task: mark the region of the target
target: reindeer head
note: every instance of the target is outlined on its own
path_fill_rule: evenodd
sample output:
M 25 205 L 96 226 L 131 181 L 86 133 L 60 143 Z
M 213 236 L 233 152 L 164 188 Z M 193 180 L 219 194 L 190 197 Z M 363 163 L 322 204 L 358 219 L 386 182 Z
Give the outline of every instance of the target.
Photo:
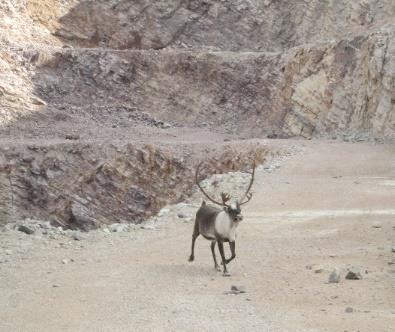
M 221 195 L 222 203 L 210 197 L 202 188 L 199 183 L 199 174 L 203 161 L 199 164 L 196 170 L 195 177 L 195 182 L 199 189 L 201 190 L 205 197 L 215 204 L 222 206 L 224 210 L 234 222 L 238 222 L 242 221 L 243 217 L 241 214 L 241 205 L 245 204 L 250 201 L 252 197 L 252 193 L 250 191 L 254 180 L 255 170 L 255 162 L 254 160 L 252 167 L 251 179 L 248 187 L 245 193 L 241 199 L 237 199 L 232 204 L 227 204 L 231 197 L 228 193 L 222 192 Z

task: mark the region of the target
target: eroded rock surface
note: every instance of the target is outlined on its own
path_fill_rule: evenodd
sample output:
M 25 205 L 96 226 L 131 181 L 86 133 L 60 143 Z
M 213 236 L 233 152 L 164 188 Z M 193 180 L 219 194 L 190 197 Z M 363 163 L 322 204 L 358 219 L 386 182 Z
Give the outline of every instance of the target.
M 262 145 L 251 144 L 250 147 L 224 146 L 220 148 L 205 148 L 198 154 L 199 149 L 194 149 L 194 156 L 187 159 L 181 158 L 191 153 L 187 151 L 175 151 L 170 148 L 162 148 L 151 145 L 140 146 L 133 144 L 96 146 L 91 144 L 76 144 L 71 146 L 67 144 L 22 147 L 14 146 L 6 150 L 0 149 L 2 156 L 0 160 L 0 224 L 26 218 L 37 218 L 43 220 L 50 220 L 56 225 L 85 230 L 95 229 L 103 224 L 122 223 L 138 223 L 157 212 L 165 205 L 183 200 L 190 194 L 194 183 L 194 170 L 197 160 L 206 160 L 208 167 L 202 172 L 202 176 L 206 177 L 214 172 L 223 172 L 250 167 L 250 158 L 255 158 L 258 163 L 264 161 L 265 157 L 270 155 L 269 150 Z

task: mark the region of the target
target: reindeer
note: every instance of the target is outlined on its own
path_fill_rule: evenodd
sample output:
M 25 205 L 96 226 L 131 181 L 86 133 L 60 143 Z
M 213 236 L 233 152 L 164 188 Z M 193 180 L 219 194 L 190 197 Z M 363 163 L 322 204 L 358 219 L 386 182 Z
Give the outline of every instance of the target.
M 218 246 L 222 261 L 223 269 L 223 276 L 231 276 L 227 269 L 226 264 L 228 264 L 236 257 L 235 248 L 236 229 L 243 218 L 240 207 L 250 201 L 252 197 L 251 188 L 254 181 L 255 169 L 255 161 L 254 161 L 249 185 L 242 199 L 238 200 L 231 204 L 226 203 L 231 199 L 230 195 L 224 192 L 221 193 L 222 203 L 215 200 L 208 195 L 199 184 L 199 172 L 203 162 L 198 165 L 195 174 L 195 182 L 198 187 L 206 198 L 213 203 L 223 207 L 222 209 L 207 205 L 205 200 L 197 211 L 192 238 L 191 254 L 189 258 L 190 262 L 194 260 L 194 248 L 196 239 L 200 234 L 205 238 L 211 242 L 211 250 L 214 262 L 214 266 L 217 271 L 221 271 L 216 259 L 215 250 L 216 242 Z M 231 257 L 228 259 L 225 258 L 223 242 L 229 242 L 231 253 Z

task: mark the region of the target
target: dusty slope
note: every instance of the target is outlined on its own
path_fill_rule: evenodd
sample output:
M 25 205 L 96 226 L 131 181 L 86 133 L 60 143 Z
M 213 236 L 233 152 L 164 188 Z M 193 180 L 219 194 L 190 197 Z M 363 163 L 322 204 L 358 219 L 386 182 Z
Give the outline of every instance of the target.
M 177 219 L 173 212 L 162 217 L 154 230 L 140 229 L 131 232 L 106 235 L 95 232 L 81 242 L 60 238 L 56 240 L 35 239 L 22 234 L 0 233 L 3 249 L 11 250 L 8 263 L 0 264 L 0 331 L 83 331 L 90 330 L 113 331 L 137 330 L 144 331 L 179 330 L 188 331 L 224 329 L 228 331 L 335 331 L 388 332 L 395 323 L 394 265 L 388 265 L 394 258 L 390 248 L 394 233 L 395 146 L 341 143 L 298 142 L 305 146 L 304 151 L 291 159 L 272 174 L 260 170 L 255 187 L 255 198 L 245 210 L 245 220 L 240 228 L 237 246 L 238 257 L 230 267 L 233 277 L 225 278 L 213 270 L 208 241 L 198 239 L 196 260 L 192 265 L 186 261 L 189 252 L 192 223 Z M 352 265 L 358 266 L 363 273 L 363 279 L 357 281 L 345 280 L 343 271 L 340 284 L 327 284 L 328 273 L 335 267 L 344 269 Z M 247 294 L 234 296 L 224 294 L 233 283 L 246 286 Z M 187 205 L 176 210 L 190 215 L 196 209 Z M 75 259 L 67 264 L 62 264 L 62 259 Z M 347 307 L 353 307 L 353 313 L 344 312 Z M 200 194 L 192 200 L 198 204 Z M 24 240 L 16 243 L 14 236 Z

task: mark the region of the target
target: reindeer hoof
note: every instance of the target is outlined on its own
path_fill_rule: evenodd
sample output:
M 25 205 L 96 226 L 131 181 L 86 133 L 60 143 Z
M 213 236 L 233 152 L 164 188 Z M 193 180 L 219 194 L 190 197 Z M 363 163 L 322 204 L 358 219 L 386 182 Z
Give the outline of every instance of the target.
M 221 266 L 216 265 L 218 266 L 215 266 L 215 270 L 219 272 L 220 272 L 223 270 L 219 267 Z
M 194 257 L 192 256 L 190 256 L 188 260 L 190 262 L 194 261 Z
M 223 272 L 223 277 L 230 277 L 231 275 L 228 271 L 224 271 L 226 272 Z

